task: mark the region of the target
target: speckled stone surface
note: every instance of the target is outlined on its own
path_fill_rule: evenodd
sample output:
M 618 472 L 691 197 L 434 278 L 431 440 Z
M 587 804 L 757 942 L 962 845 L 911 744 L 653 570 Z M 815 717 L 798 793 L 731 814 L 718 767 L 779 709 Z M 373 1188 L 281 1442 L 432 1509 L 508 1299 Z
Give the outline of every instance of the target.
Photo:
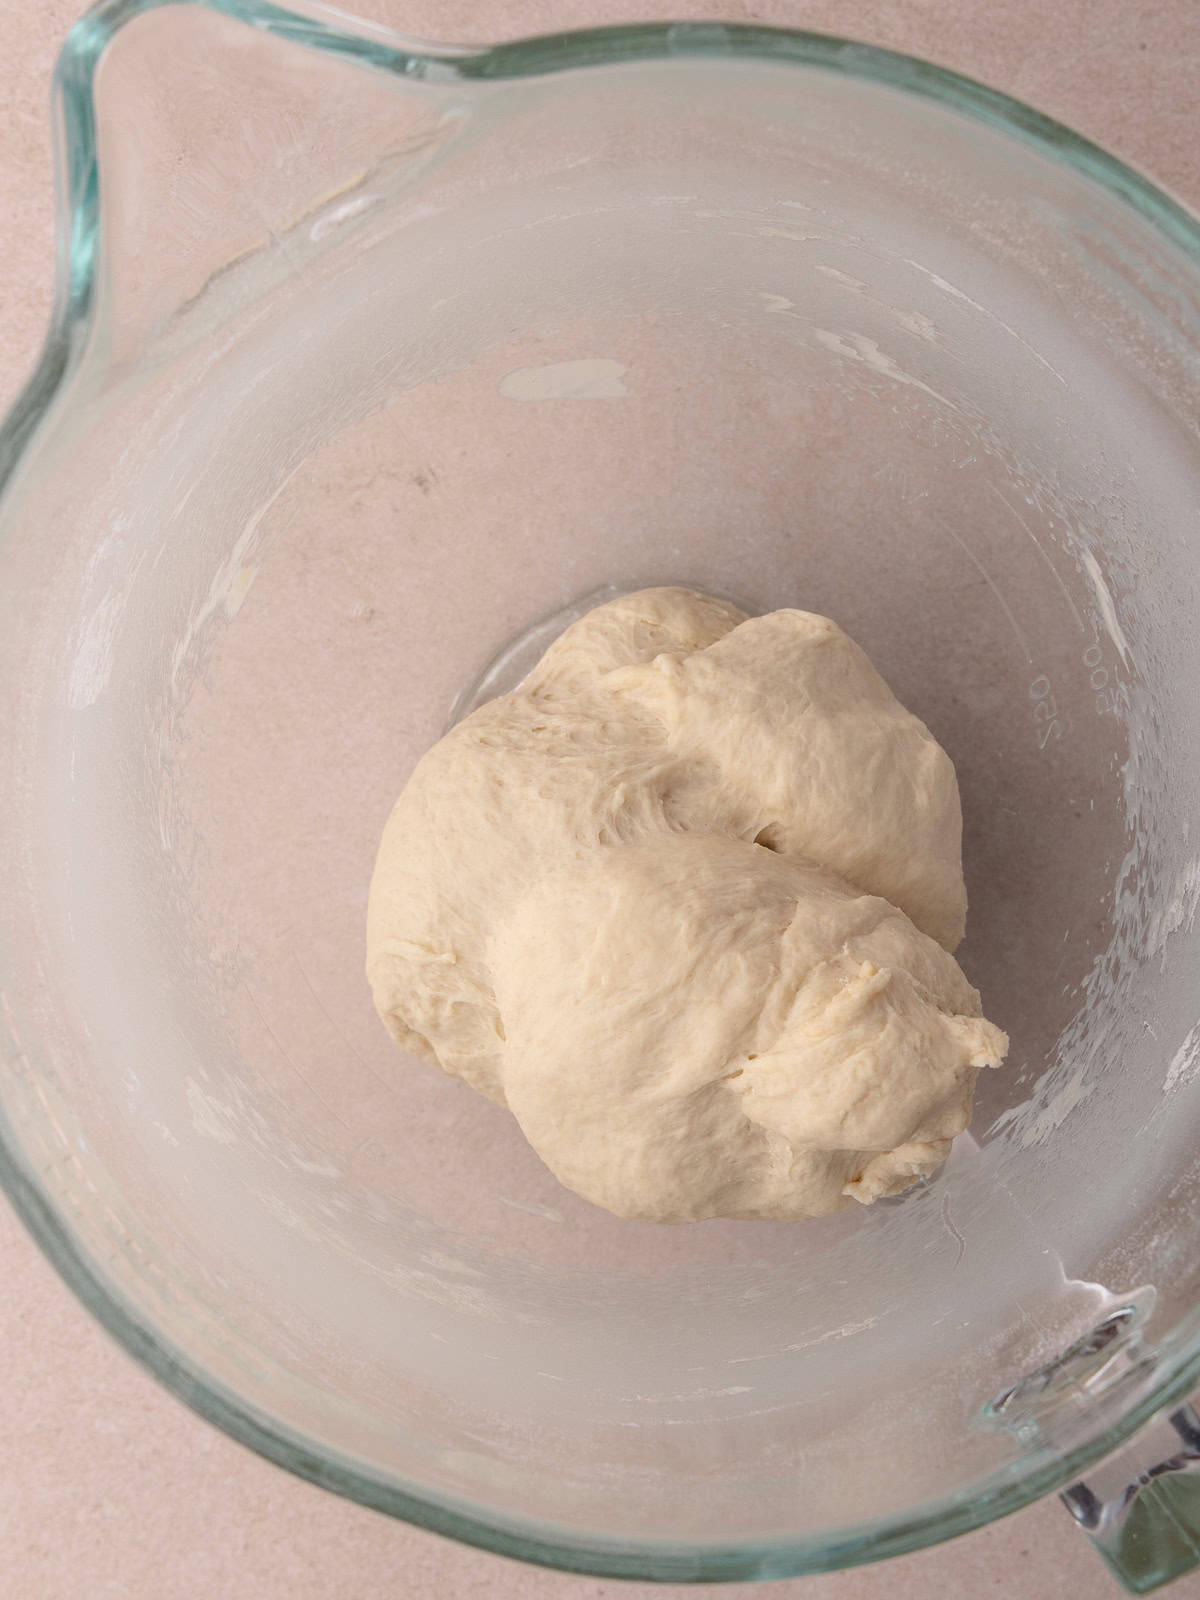
M 1115 1596 L 1119 1591 L 1055 1501 L 1044 1503 L 947 1546 L 879 1566 L 776 1585 L 676 1589 L 564 1577 L 463 1548 L 357 1508 L 287 1476 L 225 1439 L 160 1390 L 90 1322 L 4 1207 L 0 1213 L 0 1386 L 4 1445 L 0 1452 L 0 1596 L 17 1600 L 355 1600 L 375 1596 L 588 1600 L 608 1596 L 802 1596 L 807 1600 L 909 1600 L 931 1596 L 1004 1596 L 1035 1600 L 1071 1593 Z M 633 18 L 707 16 L 790 24 L 842 33 L 927 56 L 1022 97 L 1111 148 L 1195 208 L 1200 208 L 1200 9 L 1195 0 L 1164 0 L 1133 6 L 1118 0 L 761 0 L 360 0 L 356 9 L 414 34 L 468 40 Z M 72 0 L 0 0 L 0 284 L 0 403 L 8 405 L 36 354 L 51 299 L 53 250 L 48 88 L 56 48 L 78 12 Z M 1173 1594 L 1200 1597 L 1200 1576 L 1179 1582 Z

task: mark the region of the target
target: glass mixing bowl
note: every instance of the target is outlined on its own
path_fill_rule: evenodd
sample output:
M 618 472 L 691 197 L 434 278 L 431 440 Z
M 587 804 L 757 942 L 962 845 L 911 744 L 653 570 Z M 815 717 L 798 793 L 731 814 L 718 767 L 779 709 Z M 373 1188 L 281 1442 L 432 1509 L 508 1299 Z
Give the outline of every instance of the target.
M 42 362 L 4 430 L 0 649 L 4 1183 L 49 1256 L 101 1320 L 186 1402 L 267 1456 L 345 1495 L 491 1548 L 579 1570 L 670 1578 L 776 1577 L 875 1558 L 951 1536 L 1059 1486 L 1131 1583 L 1146 1585 L 1194 1558 L 1189 1389 L 1200 1371 L 1200 850 L 1196 505 L 1200 505 L 1200 228 L 1172 202 L 1102 152 L 1000 95 L 921 63 L 830 38 L 744 27 L 639 26 L 472 49 L 429 47 L 325 11 L 237 1 L 162 8 L 120 0 L 78 24 L 58 66 L 61 238 L 58 304 Z M 500 1109 L 397 1051 L 374 1015 L 363 975 L 365 893 L 384 816 L 417 757 L 467 703 L 516 681 L 536 651 L 595 595 L 666 582 L 837 617 L 953 755 L 961 780 L 971 912 L 963 962 L 1013 1046 L 942 1174 L 905 1198 L 814 1224 L 621 1223 L 558 1188 Z

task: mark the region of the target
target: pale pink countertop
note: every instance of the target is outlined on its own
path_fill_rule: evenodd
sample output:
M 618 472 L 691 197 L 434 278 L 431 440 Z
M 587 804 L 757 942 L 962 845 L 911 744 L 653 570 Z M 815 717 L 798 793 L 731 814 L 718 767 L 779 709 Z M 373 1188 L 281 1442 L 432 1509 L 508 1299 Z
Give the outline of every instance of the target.
M 0 1213 L 0 1597 L 16 1600 L 348 1600 L 376 1596 L 590 1600 L 606 1595 L 830 1600 L 906 1600 L 924 1597 L 1118 1595 L 1118 1589 L 1054 1499 L 953 1543 L 880 1566 L 767 1586 L 669 1588 L 565 1577 L 473 1551 L 338 1500 L 269 1466 L 203 1423 L 155 1385 L 91 1323 L 4 1207 Z M 931 58 L 1006 90 L 1095 138 L 1200 210 L 1200 0 L 841 0 L 357 0 L 356 10 L 419 36 L 473 41 L 615 20 L 695 16 L 783 23 L 845 34 Z M 0 0 L 0 283 L 0 405 L 7 406 L 35 356 L 50 305 L 53 253 L 48 88 L 55 52 L 80 8 L 76 0 Z M 1171 1592 L 1200 1598 L 1200 1575 L 1192 1575 Z

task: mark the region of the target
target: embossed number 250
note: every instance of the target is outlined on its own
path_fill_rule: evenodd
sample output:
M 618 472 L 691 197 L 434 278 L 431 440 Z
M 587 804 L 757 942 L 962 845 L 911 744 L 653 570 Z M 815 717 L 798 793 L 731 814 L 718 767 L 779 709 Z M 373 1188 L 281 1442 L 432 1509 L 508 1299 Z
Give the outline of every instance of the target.
M 1038 748 L 1043 751 L 1052 740 L 1061 739 L 1063 731 L 1050 681 L 1044 673 L 1032 680 L 1029 690 L 1030 699 L 1034 702 L 1033 711 L 1034 721 L 1037 726 Z

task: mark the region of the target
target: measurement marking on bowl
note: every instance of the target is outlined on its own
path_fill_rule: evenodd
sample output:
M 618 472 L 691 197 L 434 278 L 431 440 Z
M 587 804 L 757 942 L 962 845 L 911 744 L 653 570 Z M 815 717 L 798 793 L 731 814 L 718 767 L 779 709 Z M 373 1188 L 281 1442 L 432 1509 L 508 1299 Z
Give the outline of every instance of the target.
M 1089 684 L 1095 694 L 1095 711 L 1097 715 L 1114 715 L 1118 712 L 1121 701 L 1121 690 L 1119 684 L 1110 683 L 1110 673 L 1103 663 L 1103 654 L 1099 643 L 1095 641 L 1082 652 L 1082 662 L 1089 670 Z
M 1040 673 L 1030 684 L 1029 697 L 1034 702 L 1033 717 L 1037 729 L 1038 749 L 1044 751 L 1052 740 L 1060 740 L 1063 735 L 1063 727 L 1049 677 Z

